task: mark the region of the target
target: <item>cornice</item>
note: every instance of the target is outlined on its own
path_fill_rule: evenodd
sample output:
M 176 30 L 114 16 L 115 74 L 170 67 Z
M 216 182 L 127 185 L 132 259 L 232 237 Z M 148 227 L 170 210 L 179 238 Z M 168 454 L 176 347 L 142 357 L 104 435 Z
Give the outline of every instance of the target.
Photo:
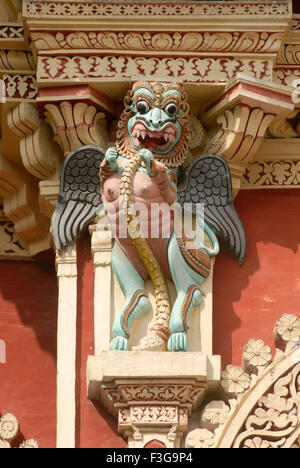
M 48 30 L 56 27 L 58 23 L 63 23 L 68 30 L 78 30 L 78 20 L 80 20 L 80 29 L 90 31 L 94 28 L 99 31 L 104 30 L 163 31 L 205 31 L 209 30 L 220 31 L 234 31 L 238 29 L 242 31 L 271 31 L 288 28 L 292 20 L 291 1 L 273 2 L 204 2 L 194 1 L 182 3 L 171 1 L 167 2 L 161 1 L 153 3 L 141 2 L 63 2 L 27 0 L 23 6 L 23 16 L 26 20 L 27 26 L 31 29 L 39 29 Z
M 284 17 L 292 14 L 292 2 L 289 0 L 275 1 L 234 1 L 230 2 L 222 1 L 207 2 L 193 1 L 180 2 L 169 0 L 161 0 L 155 3 L 147 1 L 121 1 L 117 0 L 93 2 L 94 1 L 65 1 L 59 2 L 51 0 L 47 1 L 28 0 L 23 3 L 23 15 L 27 15 L 33 17 L 55 17 L 59 16 L 74 17 L 78 15 L 104 17 L 118 17 L 139 16 L 143 17 L 154 16 L 164 17 L 177 16 L 187 16 L 194 15 L 198 17 L 222 15 L 225 16 L 242 16 L 263 17 L 267 16 Z
M 119 54 L 137 54 L 142 53 L 146 55 L 164 55 L 168 54 L 182 56 L 186 55 L 191 56 L 196 55 L 207 56 L 230 55 L 234 53 L 244 56 L 277 54 L 284 38 L 284 32 L 246 31 L 231 31 L 181 32 L 171 33 L 162 31 L 158 33 L 153 32 L 119 31 L 91 31 L 69 32 L 56 30 L 51 32 L 39 31 L 31 31 L 31 37 L 38 52 L 60 55 L 64 53 L 72 54 L 88 52 L 92 49 L 102 54 L 108 54 L 113 52 Z

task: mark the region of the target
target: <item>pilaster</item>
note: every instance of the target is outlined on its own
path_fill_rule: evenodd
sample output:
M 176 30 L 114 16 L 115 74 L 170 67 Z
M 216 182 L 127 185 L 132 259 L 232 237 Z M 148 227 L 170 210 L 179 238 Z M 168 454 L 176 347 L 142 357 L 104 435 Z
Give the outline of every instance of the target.
M 76 246 L 72 246 L 56 257 L 58 284 L 59 289 L 58 306 L 57 341 L 57 448 L 75 448 L 75 430 L 76 408 L 75 388 L 76 382 L 76 343 L 77 335 L 76 331 L 77 319 L 77 263 Z

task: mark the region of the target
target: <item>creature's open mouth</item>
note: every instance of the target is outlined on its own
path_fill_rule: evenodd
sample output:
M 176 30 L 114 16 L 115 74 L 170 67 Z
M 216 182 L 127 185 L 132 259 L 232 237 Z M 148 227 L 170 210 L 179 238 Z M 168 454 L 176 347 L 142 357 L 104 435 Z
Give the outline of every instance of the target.
M 169 122 L 163 129 L 159 131 L 155 130 L 150 130 L 143 122 L 139 121 L 134 125 L 131 133 L 134 145 L 139 148 L 146 148 L 152 150 L 163 151 L 167 150 L 173 146 L 176 140 L 177 136 L 177 129 L 175 125 Z

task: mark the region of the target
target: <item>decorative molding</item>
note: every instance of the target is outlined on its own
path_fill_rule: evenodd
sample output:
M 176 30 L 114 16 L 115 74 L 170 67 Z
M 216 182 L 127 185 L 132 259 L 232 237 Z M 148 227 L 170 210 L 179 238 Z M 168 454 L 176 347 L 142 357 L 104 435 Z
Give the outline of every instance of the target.
M 285 17 L 291 14 L 289 1 L 280 1 L 274 2 L 270 1 L 260 2 L 239 2 L 230 3 L 225 1 L 221 2 L 188 2 L 179 4 L 174 1 L 162 2 L 153 4 L 140 2 L 126 2 L 118 3 L 113 1 L 108 4 L 103 2 L 93 2 L 85 3 L 72 1 L 70 2 L 64 2 L 44 1 L 29 0 L 24 2 L 23 7 L 23 15 L 29 17 L 58 17 L 60 16 L 73 18 L 78 16 L 95 17 L 146 17 L 150 16 L 164 18 L 176 17 L 205 16 L 233 16 L 268 17 L 272 16 L 279 17 Z
M 289 87 L 293 86 L 293 82 L 300 79 L 300 69 L 296 68 L 284 68 L 281 66 L 276 66 L 274 69 L 274 82 L 285 86 L 289 86 Z
M 14 225 L 16 233 L 25 241 L 27 242 L 31 255 L 37 253 L 35 244 L 43 239 L 49 241 L 49 220 L 44 215 L 40 213 L 38 200 L 39 196 L 37 183 L 32 176 L 20 167 L 12 163 L 2 155 L 0 162 L 0 194 L 3 198 L 3 205 L 5 214 Z
M 16 234 L 13 223 L 4 215 L 3 207 L 4 206 L 0 205 L 0 257 L 20 257 L 24 258 L 29 256 L 28 248 L 25 242 Z
M 255 189 L 262 188 L 300 188 L 300 161 L 288 160 L 282 160 L 280 161 L 261 161 L 253 162 L 247 166 L 241 184 L 241 188 L 246 189 L 251 188 Z
M 23 165 L 27 171 L 40 180 L 50 179 L 55 173 L 59 171 L 61 165 L 60 158 L 61 155 L 59 147 L 53 143 L 53 135 L 49 126 L 43 121 L 39 119 L 38 111 L 34 105 L 24 101 L 22 101 L 18 106 L 9 111 L 8 116 L 8 125 L 20 139 L 20 149 Z
M 96 145 L 104 150 L 106 149 L 108 138 L 106 127 L 105 115 L 101 112 L 97 112 L 96 107 L 87 104 L 83 102 L 72 103 L 68 101 L 64 101 L 59 104 L 45 104 L 45 118 L 52 128 L 54 136 L 54 140 L 60 145 L 65 155 L 79 147 L 86 145 Z
M 12 448 L 12 445 L 17 436 L 20 434 L 20 429 L 18 421 L 16 417 L 12 414 L 5 414 L 0 419 L 0 448 Z M 34 448 L 36 449 L 40 447 L 37 441 L 33 439 L 29 439 L 31 440 L 26 440 L 22 442 L 19 446 L 19 448 Z
M 262 54 L 277 53 L 281 46 L 284 34 L 277 32 L 258 32 L 254 31 L 242 32 L 208 32 L 169 33 L 165 32 L 156 33 L 150 32 L 115 32 L 109 31 L 103 32 L 93 31 L 87 32 L 83 31 L 79 32 L 57 32 L 52 34 L 42 31 L 37 32 L 33 31 L 31 37 L 38 51 L 63 50 L 70 51 L 81 49 L 89 49 L 105 51 L 116 51 L 119 55 L 121 52 L 136 51 L 146 53 L 160 52 L 162 55 L 172 50 L 172 55 L 186 53 L 190 55 L 199 53 L 214 54 L 220 53 L 224 54 L 228 53 L 251 54 L 249 53 Z
M 207 127 L 211 127 L 203 153 L 219 154 L 227 160 L 231 171 L 234 197 L 236 196 L 241 186 L 241 181 L 247 165 L 252 161 L 264 141 L 267 130 L 278 114 L 290 114 L 294 107 L 292 103 L 292 89 L 284 87 L 262 80 L 251 78 L 242 74 L 239 74 L 227 84 L 223 93 L 208 106 L 203 115 L 203 121 Z
M 77 79 L 84 83 L 102 79 L 119 80 L 135 80 L 139 77 L 150 77 L 154 80 L 163 78 L 178 80 L 182 82 L 203 83 L 211 83 L 226 82 L 234 77 L 240 72 L 256 78 L 271 80 L 272 76 L 272 62 L 268 60 L 246 59 L 233 59 L 227 58 L 219 59 L 207 58 L 203 59 L 199 58 L 186 59 L 182 58 L 169 58 L 121 57 L 113 56 L 101 57 L 92 55 L 88 57 L 80 56 L 69 57 L 65 56 L 52 57 L 38 56 L 38 82 L 42 84 L 51 83 L 55 80 L 59 83 L 65 83 L 72 82 Z
M 300 44 L 284 44 L 281 49 L 277 60 L 277 66 L 282 65 L 300 65 Z
M 242 360 L 242 366 L 228 366 L 222 374 L 221 383 L 223 390 L 223 398 L 217 401 L 209 402 L 201 411 L 200 427 L 189 433 L 186 440 L 186 447 L 235 448 L 290 448 L 299 446 L 300 422 L 300 320 L 296 315 L 284 314 L 277 322 L 274 330 L 275 344 L 277 348 L 276 354 L 272 362 L 270 348 L 261 340 L 251 339 L 244 348 Z
M 16 100 L 21 101 L 25 99 L 27 100 L 34 101 L 37 96 L 37 88 L 36 79 L 35 75 L 21 74 L 12 74 L 14 75 L 7 74 L 3 74 L 3 81 L 5 86 L 6 96 L 6 101 L 14 101 Z
M 297 129 L 297 125 L 299 122 L 298 118 L 296 119 L 300 110 L 297 109 L 292 112 L 283 113 L 276 117 L 268 128 L 268 132 L 271 137 L 278 138 L 294 138 L 298 136 Z M 294 123 L 294 125 L 291 124 Z
M 157 440 L 162 443 L 168 448 L 180 448 L 181 440 L 188 427 L 188 419 L 192 412 L 203 400 L 210 385 L 214 385 L 219 380 L 219 357 L 208 356 L 204 353 L 188 353 L 124 352 L 120 361 L 118 352 L 107 351 L 98 356 L 89 356 L 87 373 L 88 379 L 88 394 L 90 398 L 100 400 L 114 416 L 118 418 L 119 432 L 128 439 L 130 448 L 143 448 L 152 440 Z
M 300 15 L 293 15 L 292 26 L 292 31 L 299 31 L 300 29 Z
M 31 72 L 35 69 L 35 65 L 32 53 L 27 51 L 15 50 L 0 50 L 0 70 L 6 71 Z
M 252 108 L 245 104 L 241 104 L 231 109 L 227 109 L 223 114 L 218 117 L 217 122 L 221 127 L 219 131 L 208 144 L 206 151 L 213 154 L 220 154 L 225 158 L 230 161 L 239 163 L 240 162 L 246 163 L 253 158 L 259 147 L 263 141 L 266 131 L 276 115 L 267 113 L 261 108 Z
M 14 41 L 19 41 L 24 42 L 24 29 L 23 24 L 19 23 L 14 24 L 12 23 L 8 23 L 4 25 L 2 23 L 0 26 L 0 44 L 1 46 L 1 42 Z

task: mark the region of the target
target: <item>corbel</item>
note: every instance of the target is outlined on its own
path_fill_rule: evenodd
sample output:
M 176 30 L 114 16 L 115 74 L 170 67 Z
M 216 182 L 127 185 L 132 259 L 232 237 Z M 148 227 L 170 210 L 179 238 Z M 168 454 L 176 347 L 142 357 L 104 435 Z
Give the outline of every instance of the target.
M 223 156 L 227 161 L 231 170 L 233 183 L 233 195 L 236 196 L 241 186 L 241 181 L 247 166 L 253 159 L 264 140 L 266 132 L 276 117 L 282 113 L 292 112 L 294 108 L 292 101 L 293 89 L 288 87 L 238 74 L 236 78 L 228 83 L 223 93 L 207 107 L 202 120 L 210 130 L 209 137 L 205 152 Z
M 96 145 L 105 150 L 109 141 L 106 118 L 110 120 L 116 115 L 113 101 L 105 95 L 85 85 L 81 86 L 80 85 L 63 88 L 58 87 L 41 89 L 37 100 L 40 110 L 40 115 L 44 115 L 46 120 L 51 126 L 54 136 L 54 140 L 59 144 L 65 155 L 78 148 L 85 145 Z
M 209 356 L 205 353 L 175 353 L 160 353 L 135 351 L 122 353 L 122 360 L 119 352 L 111 351 L 104 351 L 98 356 L 89 356 L 87 370 L 88 393 L 89 399 L 98 400 L 118 419 L 118 429 L 121 434 L 128 439 L 129 448 L 144 448 L 149 442 L 156 440 L 168 448 L 180 448 L 183 437 L 187 430 L 189 418 L 193 412 L 201 403 L 212 388 L 216 388 L 220 379 L 220 356 Z
M 14 224 L 16 233 L 27 243 L 31 256 L 42 250 L 49 248 L 49 220 L 40 211 L 38 202 L 39 196 L 37 184 L 35 179 L 23 169 L 11 162 L 3 156 L 0 157 L 0 194 L 3 198 L 3 206 L 5 214 L 10 221 Z
M 35 105 L 24 101 L 9 111 L 7 117 L 9 127 L 20 140 L 20 153 L 23 165 L 27 172 L 40 181 L 39 184 L 39 211 L 50 220 L 56 204 L 59 190 L 59 179 L 61 164 L 63 157 L 60 147 L 53 140 L 53 135 L 50 126 L 44 121 L 39 118 L 39 114 Z

